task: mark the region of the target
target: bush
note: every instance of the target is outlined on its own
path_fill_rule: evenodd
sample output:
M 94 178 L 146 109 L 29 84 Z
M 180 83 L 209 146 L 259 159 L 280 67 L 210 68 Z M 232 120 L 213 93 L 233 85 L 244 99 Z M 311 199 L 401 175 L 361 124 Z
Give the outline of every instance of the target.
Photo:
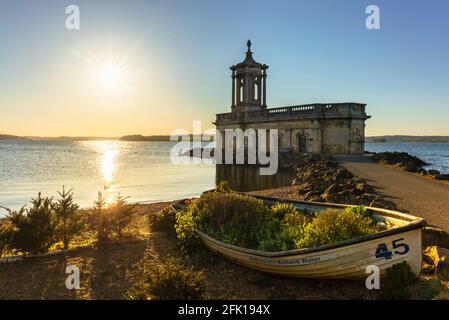
M 412 296 L 408 286 L 417 282 L 417 277 L 411 270 L 410 266 L 406 262 L 402 262 L 394 265 L 386 270 L 386 277 L 382 283 L 381 292 L 381 299 L 390 300 L 401 300 L 408 299 Z
M 46 252 L 54 242 L 55 230 L 55 218 L 53 208 L 53 203 L 51 198 L 42 198 L 40 192 L 37 198 L 32 199 L 32 207 L 28 209 L 23 208 L 18 211 L 10 212 L 7 217 L 7 219 L 11 226 L 11 232 L 10 245 L 11 249 L 16 249 L 26 253 L 36 254 L 39 253 Z
M 84 226 L 84 216 L 80 210 L 78 205 L 73 201 L 73 189 L 66 191 L 64 186 L 62 192 L 58 192 L 60 197 L 54 205 L 54 209 L 57 222 L 56 227 L 56 232 L 58 239 L 62 240 L 65 249 L 69 248 L 70 241 L 83 230 Z
M 150 225 L 153 231 L 164 231 L 175 232 L 176 214 L 175 212 L 172 208 L 169 207 L 165 208 L 156 214 L 150 216 Z
M 288 215 L 294 215 L 299 213 L 301 212 L 292 205 L 293 204 L 287 203 L 282 203 L 278 202 L 271 207 L 270 211 L 273 218 L 281 220 L 284 220 L 285 216 Z
M 351 207 L 344 210 L 328 209 L 314 215 L 300 211 L 294 205 L 286 203 L 277 203 L 268 208 L 263 201 L 256 198 L 227 191 L 205 193 L 176 214 L 176 232 L 184 247 L 188 248 L 198 244 L 196 231 L 200 230 L 217 239 L 226 243 L 238 246 L 266 251 L 282 251 L 333 243 L 374 233 L 375 229 L 374 222 L 365 207 Z
M 229 192 L 222 193 L 218 192 L 211 192 L 203 194 L 199 199 L 194 200 L 185 210 L 179 212 L 176 216 L 176 230 L 179 239 L 186 243 L 196 243 L 196 230 L 201 230 L 206 232 L 229 243 L 249 247 L 258 247 L 257 237 L 260 232 L 260 227 L 267 219 L 268 208 L 264 205 L 262 201 L 252 197 Z
M 296 243 L 298 248 L 305 248 L 334 243 L 358 237 L 375 233 L 374 221 L 369 217 L 363 216 L 351 209 L 343 210 L 343 211 L 335 209 L 326 209 L 318 214 L 315 219 L 306 226 L 303 233 L 303 237 Z
M 119 239 L 122 239 L 124 229 L 128 227 L 131 221 L 133 215 L 135 211 L 135 205 L 131 205 L 127 203 L 127 197 L 123 197 L 118 194 L 111 208 L 110 207 L 112 222 L 112 226 L 114 230 L 115 230 L 117 234 Z
M 132 298 L 159 300 L 194 300 L 203 298 L 204 288 L 202 284 L 204 279 L 204 276 L 202 272 L 195 272 L 193 268 L 185 267 L 181 261 L 172 257 L 168 257 L 161 265 L 155 264 L 151 264 L 145 271 L 145 281 L 139 293 L 135 294 Z

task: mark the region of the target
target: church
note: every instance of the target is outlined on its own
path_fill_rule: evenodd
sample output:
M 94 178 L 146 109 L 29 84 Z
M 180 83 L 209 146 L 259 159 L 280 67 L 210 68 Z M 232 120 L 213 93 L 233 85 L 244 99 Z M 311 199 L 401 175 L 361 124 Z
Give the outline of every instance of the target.
M 224 136 L 224 129 L 268 129 L 278 129 L 278 147 L 280 152 L 305 153 L 320 155 L 351 154 L 364 154 L 365 126 L 365 121 L 371 117 L 365 113 L 366 104 L 350 102 L 336 103 L 322 103 L 288 106 L 276 108 L 267 108 L 267 73 L 268 65 L 259 63 L 254 60 L 251 48 L 251 41 L 248 40 L 245 60 L 230 67 L 232 80 L 232 93 L 231 112 L 218 114 L 214 123 L 218 131 Z

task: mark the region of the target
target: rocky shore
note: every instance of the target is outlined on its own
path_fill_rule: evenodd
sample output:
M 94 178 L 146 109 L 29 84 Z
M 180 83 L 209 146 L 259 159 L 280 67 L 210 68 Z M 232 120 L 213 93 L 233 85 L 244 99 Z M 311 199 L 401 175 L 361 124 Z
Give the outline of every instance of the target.
M 395 209 L 394 203 L 384 199 L 376 190 L 365 181 L 355 176 L 349 171 L 338 164 L 334 159 L 330 158 L 323 159 L 311 157 L 303 160 L 295 166 L 295 175 L 292 184 L 298 187 L 298 193 L 304 201 L 327 202 L 349 204 L 372 206 L 390 209 Z
M 443 174 L 436 170 L 427 170 L 423 167 L 430 165 L 417 157 L 416 157 L 404 152 L 383 152 L 381 153 L 375 153 L 372 155 L 372 159 L 377 162 L 383 165 L 388 165 L 396 167 L 404 170 L 410 172 L 418 173 L 424 176 L 428 176 L 433 178 L 437 180 L 449 180 L 449 174 Z

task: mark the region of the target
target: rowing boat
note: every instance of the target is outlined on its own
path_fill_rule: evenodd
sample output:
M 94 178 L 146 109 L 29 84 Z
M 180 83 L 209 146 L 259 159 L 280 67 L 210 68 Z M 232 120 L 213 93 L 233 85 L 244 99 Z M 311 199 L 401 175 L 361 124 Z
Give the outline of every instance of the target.
M 279 252 L 268 252 L 240 247 L 224 243 L 200 231 L 197 231 L 198 236 L 206 247 L 234 262 L 252 269 L 277 275 L 308 278 L 333 279 L 354 279 L 367 277 L 367 270 L 371 270 L 373 265 L 378 267 L 381 276 L 385 275 L 385 270 L 397 263 L 407 262 L 413 272 L 418 276 L 421 270 L 422 258 L 421 239 L 422 228 L 426 225 L 426 221 L 417 217 L 396 211 L 371 207 L 366 208 L 372 215 L 377 224 L 384 227 L 384 230 L 368 235 L 331 244 L 308 248 Z M 285 202 L 290 203 L 299 209 L 305 209 L 313 212 L 317 212 L 330 208 L 345 209 L 348 205 L 299 201 L 259 196 L 255 196 L 269 205 L 279 202 Z

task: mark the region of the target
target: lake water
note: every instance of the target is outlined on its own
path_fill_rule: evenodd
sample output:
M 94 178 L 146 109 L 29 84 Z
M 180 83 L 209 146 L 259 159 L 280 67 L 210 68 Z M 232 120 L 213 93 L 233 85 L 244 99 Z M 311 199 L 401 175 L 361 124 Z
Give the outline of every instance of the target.
M 216 166 L 212 163 L 172 165 L 169 157 L 173 142 L 133 142 L 111 141 L 34 141 L 30 140 L 12 141 L 2 140 L 0 144 L 0 205 L 12 209 L 17 209 L 25 204 L 41 190 L 44 196 L 57 196 L 57 190 L 61 190 L 63 185 L 74 189 L 76 201 L 83 207 L 90 207 L 98 195 L 98 191 L 102 191 L 107 200 L 111 201 L 117 193 L 130 197 L 129 202 L 153 202 L 178 199 L 200 195 L 204 191 L 214 188 L 217 182 L 227 179 L 233 189 L 240 191 L 247 191 L 285 185 L 290 182 L 291 173 L 282 171 L 274 177 L 259 176 L 257 168 L 249 166 Z M 0 216 L 4 215 L 6 211 L 0 210 Z
M 219 181 L 226 180 L 234 190 L 245 191 L 262 189 L 286 185 L 290 184 L 291 170 L 280 170 L 276 176 L 260 176 L 255 166 L 216 166 L 212 163 L 172 165 L 169 157 L 173 142 L 133 142 L 111 141 L 5 141 L 0 141 L 0 206 L 16 209 L 25 204 L 40 191 L 46 196 L 57 196 L 56 190 L 61 190 L 63 185 L 74 189 L 76 201 L 83 207 L 90 207 L 100 190 L 110 202 L 117 193 L 130 197 L 130 202 L 155 202 L 196 196 L 207 190 L 212 189 Z M 417 156 L 430 163 L 430 167 L 449 174 L 449 143 L 366 143 L 366 149 L 370 151 L 404 151 Z M 5 211 L 0 211 L 0 216 L 4 215 Z
M 366 143 L 365 148 L 367 151 L 378 152 L 393 151 L 406 152 L 413 155 L 431 164 L 425 169 L 435 169 L 440 171 L 443 173 L 449 173 L 449 143 L 425 143 L 403 142 L 398 142 L 396 143 Z

